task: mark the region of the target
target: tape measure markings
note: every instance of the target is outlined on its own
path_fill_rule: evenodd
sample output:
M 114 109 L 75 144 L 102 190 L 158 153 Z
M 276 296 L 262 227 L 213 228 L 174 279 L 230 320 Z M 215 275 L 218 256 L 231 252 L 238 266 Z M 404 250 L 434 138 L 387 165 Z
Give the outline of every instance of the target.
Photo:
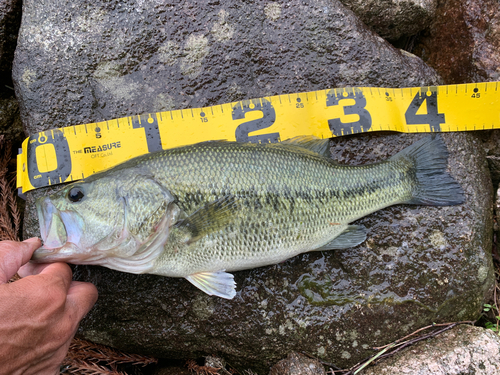
M 122 118 L 49 130 L 31 136 L 23 142 L 22 152 L 18 157 L 18 186 L 25 192 L 35 188 L 74 180 L 73 175 L 85 177 L 131 158 L 145 153 L 211 139 L 223 139 L 247 142 L 274 142 L 300 135 L 313 135 L 324 138 L 328 137 L 383 130 L 406 132 L 467 131 L 471 130 L 500 128 L 498 82 L 446 86 L 430 86 L 398 89 L 394 88 L 355 87 L 330 89 L 311 92 L 287 94 L 241 101 L 206 107 L 167 111 L 126 117 Z

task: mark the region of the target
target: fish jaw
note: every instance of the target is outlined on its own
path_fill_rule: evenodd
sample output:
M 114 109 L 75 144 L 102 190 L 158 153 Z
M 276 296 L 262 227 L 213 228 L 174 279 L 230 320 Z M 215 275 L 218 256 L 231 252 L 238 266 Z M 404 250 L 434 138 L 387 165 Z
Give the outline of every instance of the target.
M 43 246 L 36 250 L 33 254 L 31 261 L 38 263 L 48 263 L 60 261 L 78 264 L 84 263 L 89 258 L 90 254 L 81 247 L 80 242 L 84 224 L 82 219 L 77 213 L 68 211 L 61 211 L 57 209 L 48 197 L 37 200 L 36 206 L 40 224 L 41 235 L 43 242 Z
M 45 198 L 41 200 L 37 200 L 36 205 L 40 226 L 41 235 L 45 248 L 51 249 L 63 246 L 66 242 L 67 238 L 66 230 L 59 214 L 59 210 L 53 205 L 49 198 Z
M 87 257 L 78 257 L 77 255 L 81 253 L 80 249 L 72 243 L 66 243 L 62 246 L 57 248 L 49 248 L 45 247 L 45 244 L 34 252 L 30 261 L 36 263 L 44 263 L 63 262 L 67 262 L 77 264 L 82 263 L 82 260 Z

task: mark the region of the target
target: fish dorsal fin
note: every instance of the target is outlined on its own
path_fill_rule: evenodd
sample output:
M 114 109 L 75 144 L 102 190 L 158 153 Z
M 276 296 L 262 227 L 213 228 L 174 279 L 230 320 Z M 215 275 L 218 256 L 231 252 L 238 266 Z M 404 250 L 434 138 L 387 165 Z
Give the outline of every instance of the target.
M 291 138 L 281 142 L 281 144 L 297 146 L 308 150 L 321 155 L 325 157 L 330 157 L 329 148 L 329 138 L 323 139 L 313 136 L 296 136 L 298 137 Z
M 190 244 L 207 235 L 215 232 L 226 227 L 229 223 L 233 221 L 238 206 L 233 196 L 226 196 L 207 204 L 187 217 L 177 222 L 174 226 L 181 231 L 185 231 L 189 234 L 187 243 Z
M 316 251 L 342 249 L 354 247 L 360 244 L 366 240 L 367 232 L 366 228 L 364 226 L 354 225 L 349 225 L 341 234 L 328 243 L 319 248 L 313 250 Z
M 198 288 L 209 295 L 215 295 L 227 299 L 233 299 L 236 293 L 235 289 L 236 285 L 233 275 L 224 271 L 226 270 L 221 270 L 216 272 L 201 272 L 186 276 L 186 279 Z

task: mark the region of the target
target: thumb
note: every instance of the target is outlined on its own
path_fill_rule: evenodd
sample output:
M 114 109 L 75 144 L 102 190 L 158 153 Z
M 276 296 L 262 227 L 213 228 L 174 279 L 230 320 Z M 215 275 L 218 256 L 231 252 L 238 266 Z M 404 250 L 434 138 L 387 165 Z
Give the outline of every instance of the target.
M 87 314 L 96 302 L 98 297 L 98 293 L 97 289 L 93 284 L 86 282 L 72 281 L 70 287 L 68 291 L 67 299 L 67 303 L 71 305 L 75 311 L 78 318 L 80 320 Z

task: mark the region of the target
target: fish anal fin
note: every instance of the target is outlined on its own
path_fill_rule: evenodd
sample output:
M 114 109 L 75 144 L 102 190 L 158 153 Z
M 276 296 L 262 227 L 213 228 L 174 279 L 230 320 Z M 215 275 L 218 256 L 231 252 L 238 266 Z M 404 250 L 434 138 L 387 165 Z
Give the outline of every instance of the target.
M 189 239 L 187 242 L 190 244 L 207 235 L 222 229 L 234 220 L 234 216 L 238 206 L 233 196 L 226 196 L 207 204 L 203 207 L 199 209 L 192 214 L 176 223 L 175 227 L 182 231 L 185 231 L 189 233 Z
M 213 295 L 227 299 L 233 299 L 236 294 L 235 288 L 236 286 L 233 275 L 224 271 L 226 270 L 221 270 L 216 272 L 201 272 L 186 276 L 185 278 L 195 286 L 209 295 Z
M 344 249 L 354 247 L 362 243 L 366 240 L 367 232 L 366 228 L 363 226 L 353 225 L 349 225 L 342 233 L 331 241 L 324 245 L 319 248 L 312 250 L 315 251 L 331 250 L 340 249 Z

